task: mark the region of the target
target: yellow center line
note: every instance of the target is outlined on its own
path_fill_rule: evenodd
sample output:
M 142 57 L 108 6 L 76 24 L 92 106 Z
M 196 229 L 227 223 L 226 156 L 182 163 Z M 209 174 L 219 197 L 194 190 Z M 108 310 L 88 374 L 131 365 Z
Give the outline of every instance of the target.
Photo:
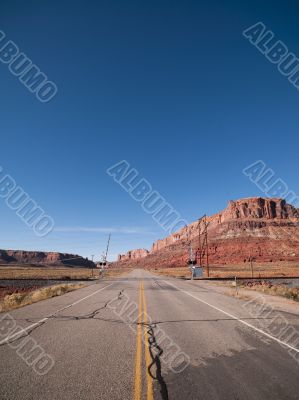
M 137 329 L 136 344 L 135 367 L 134 393 L 134 400 L 141 400 L 142 388 L 142 376 L 141 372 L 142 352 L 142 324 L 141 326 L 142 318 L 142 297 L 141 284 L 140 282 L 139 289 L 139 299 L 138 320 Z
M 143 331 L 144 335 L 145 357 L 146 366 L 147 388 L 147 400 L 153 400 L 153 383 L 152 378 L 149 372 L 149 367 L 152 361 L 149 348 L 149 342 L 148 325 L 147 327 L 148 321 L 147 308 L 145 295 L 143 281 L 142 284 L 142 289 L 143 311 L 143 317 L 144 329 Z

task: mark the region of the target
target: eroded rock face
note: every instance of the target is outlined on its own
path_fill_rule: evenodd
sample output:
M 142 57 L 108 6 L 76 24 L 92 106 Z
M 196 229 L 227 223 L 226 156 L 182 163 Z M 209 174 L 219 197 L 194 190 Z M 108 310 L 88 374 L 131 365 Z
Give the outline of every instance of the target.
M 149 251 L 145 249 L 136 249 L 134 250 L 129 251 L 125 254 L 122 254 L 118 255 L 118 261 L 134 260 L 146 257 L 149 253 Z
M 262 218 L 269 219 L 284 219 L 293 218 L 297 216 L 297 212 L 296 208 L 286 203 L 286 201 L 282 199 L 272 199 L 257 197 L 253 198 L 243 199 L 236 201 L 230 201 L 227 207 L 222 214 L 223 221 L 230 219 L 249 218 L 258 219 Z
M 79 266 L 90 267 L 94 266 L 94 263 L 80 256 L 72 254 L 55 252 L 37 252 L 33 251 L 11 250 L 0 250 L 0 263 L 14 263 L 39 264 L 60 265 L 70 265 Z
M 272 198 L 252 197 L 229 202 L 226 209 L 207 218 L 210 263 L 215 264 L 230 264 L 244 262 L 252 255 L 259 262 L 280 261 L 299 261 L 299 214 L 297 209 L 281 198 Z M 196 221 L 164 239 L 158 240 L 154 243 L 150 252 L 142 261 L 145 266 L 157 263 L 161 266 L 179 266 L 184 265 L 188 256 L 187 244 L 190 239 L 194 249 L 198 248 L 199 223 Z M 200 226 L 203 231 L 203 221 Z

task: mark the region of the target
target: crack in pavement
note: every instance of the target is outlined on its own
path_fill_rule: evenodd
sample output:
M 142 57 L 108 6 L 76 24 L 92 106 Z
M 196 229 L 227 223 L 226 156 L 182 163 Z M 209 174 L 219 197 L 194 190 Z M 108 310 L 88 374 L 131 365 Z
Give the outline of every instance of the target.
M 160 393 L 163 400 L 168 400 L 168 391 L 167 386 L 162 374 L 161 362 L 160 358 L 163 354 L 163 350 L 158 344 L 155 337 L 154 328 L 156 328 L 156 323 L 147 324 L 141 323 L 145 326 L 147 326 L 148 330 L 147 332 L 149 336 L 148 340 L 149 346 L 149 352 L 152 359 L 151 363 L 148 367 L 148 372 L 153 380 L 157 381 L 160 386 Z M 156 368 L 156 375 L 153 374 L 151 370 L 154 365 Z M 157 352 L 157 354 L 154 354 L 154 351 Z
M 82 316 L 59 316 L 58 313 L 59 311 L 45 318 L 48 318 L 45 320 L 33 327 L 29 330 L 24 332 L 19 336 L 17 334 L 19 332 L 11 332 L 9 336 L 8 335 L 8 340 L 3 343 L 0 344 L 0 347 L 11 344 L 25 337 L 29 336 L 36 330 L 45 324 L 48 320 L 53 319 L 59 319 L 78 320 L 91 319 L 102 320 L 94 317 L 102 310 L 107 308 L 107 306 L 111 300 L 110 298 L 102 307 L 98 308 L 90 313 Z M 124 290 L 123 288 L 119 293 L 118 295 L 118 299 L 119 301 L 122 297 Z M 15 336 L 13 335 L 17 335 L 17 336 L 10 340 L 9 339 L 10 336 Z M 26 321 L 30 322 L 30 320 L 26 318 Z M 116 321 L 110 321 L 113 322 L 118 322 Z
M 54 315 L 49 318 L 51 319 L 63 319 L 78 320 L 91 319 L 102 320 L 99 318 L 95 318 L 98 313 L 103 310 L 107 308 L 108 304 L 112 301 L 111 300 L 110 298 L 109 300 L 105 302 L 104 306 L 101 307 L 96 309 L 93 311 L 91 313 L 79 316 L 64 316 Z M 119 293 L 117 299 L 117 300 L 121 300 L 124 290 L 123 288 Z

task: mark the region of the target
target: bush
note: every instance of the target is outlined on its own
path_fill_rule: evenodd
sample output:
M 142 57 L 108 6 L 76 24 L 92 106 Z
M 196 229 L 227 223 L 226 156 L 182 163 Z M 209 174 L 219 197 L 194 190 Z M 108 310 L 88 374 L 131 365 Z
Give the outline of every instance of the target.
M 15 294 L 7 295 L 6 295 L 3 302 L 5 307 L 13 307 L 17 305 L 19 305 L 23 302 L 27 295 L 26 293 L 13 293 Z
M 59 296 L 68 292 L 74 290 L 81 288 L 86 285 L 77 283 L 79 284 L 65 284 L 46 287 L 35 290 L 29 293 L 14 293 L 10 295 L 6 295 L 3 301 L 0 305 L 0 311 L 2 306 L 2 311 L 7 311 L 11 309 L 17 308 L 56 296 Z

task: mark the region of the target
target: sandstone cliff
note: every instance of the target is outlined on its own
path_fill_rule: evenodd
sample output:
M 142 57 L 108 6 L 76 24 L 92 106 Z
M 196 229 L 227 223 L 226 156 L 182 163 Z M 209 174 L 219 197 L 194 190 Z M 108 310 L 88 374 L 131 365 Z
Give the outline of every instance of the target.
M 208 230 L 209 255 L 211 264 L 231 264 L 244 262 L 248 260 L 251 254 L 254 259 L 261 262 L 282 261 L 299 261 L 299 214 L 297 209 L 281 198 L 270 198 L 254 197 L 229 202 L 227 208 L 222 211 L 207 218 Z M 151 266 L 155 265 L 162 266 L 184 266 L 188 257 L 188 242 L 192 243 L 194 250 L 198 247 L 199 222 L 195 221 L 186 227 L 171 235 L 154 243 L 150 252 L 138 265 Z
M 138 249 L 129 251 L 125 254 L 119 254 L 118 257 L 118 261 L 122 261 L 133 260 L 142 258 L 146 257 L 149 253 L 149 251 L 145 249 Z
M 33 251 L 11 250 L 0 250 L 0 263 L 5 264 L 25 264 L 56 265 L 76 266 L 91 267 L 95 267 L 94 263 L 80 256 L 72 254 L 53 252 L 39 252 Z

